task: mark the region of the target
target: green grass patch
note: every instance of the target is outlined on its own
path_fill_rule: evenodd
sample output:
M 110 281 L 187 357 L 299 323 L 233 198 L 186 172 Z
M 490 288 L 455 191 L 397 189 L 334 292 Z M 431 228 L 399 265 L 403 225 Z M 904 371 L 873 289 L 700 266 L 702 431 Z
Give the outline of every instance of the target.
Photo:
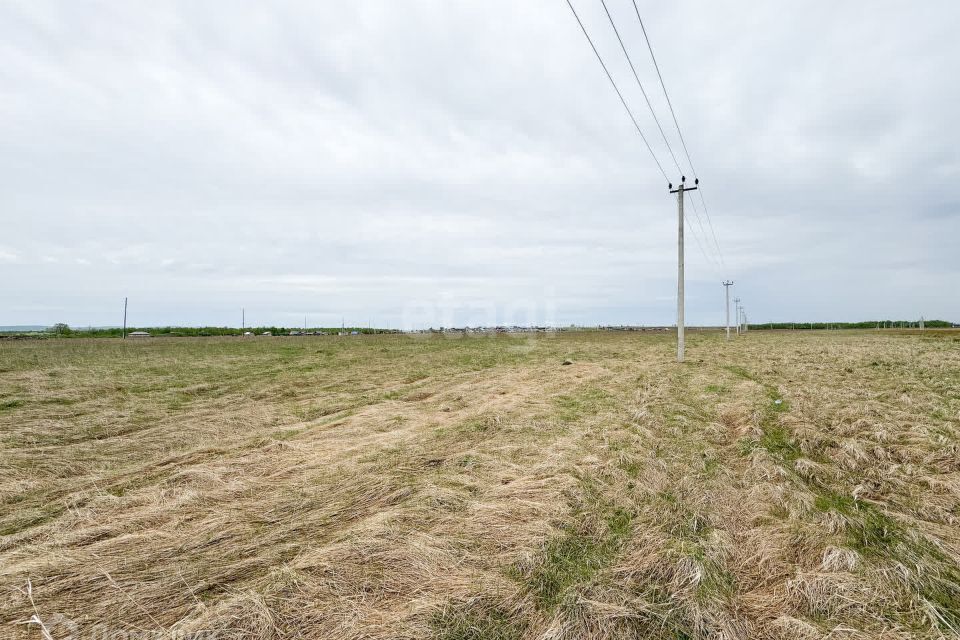
M 739 377 L 748 380 L 760 383 L 756 376 L 755 376 L 746 369 L 740 366 L 736 365 L 730 365 L 723 367 L 727 370 Z
M 417 370 L 407 374 L 403 380 L 404 383 L 408 384 L 412 384 L 426 379 L 430 377 L 428 372 L 423 370 Z
M 468 603 L 451 603 L 431 617 L 431 626 L 435 640 L 520 640 L 527 625 L 521 620 L 516 620 L 508 611 L 481 600 Z
M 760 446 L 759 441 L 753 438 L 748 437 L 738 438 L 736 445 L 739 456 L 749 456 L 756 448 Z
M 300 429 L 286 429 L 277 431 L 270 434 L 270 437 L 275 440 L 284 441 L 291 439 L 299 434 L 303 431 Z
M 308 422 L 343 412 L 350 407 L 344 404 L 339 403 L 331 405 L 317 404 L 296 407 L 292 413 L 298 418 L 303 421 Z
M 143 474 L 130 480 L 117 482 L 108 486 L 104 490 L 109 494 L 118 497 L 122 497 L 129 493 L 161 482 L 165 480 L 172 474 L 169 470 L 151 474 Z
M 835 512 L 844 516 L 846 523 L 846 542 L 849 547 L 866 557 L 894 559 L 899 551 L 899 547 L 907 542 L 907 538 L 901 525 L 872 504 L 856 500 L 852 497 L 829 490 L 821 490 L 816 497 L 814 504 L 815 508 L 823 512 Z
M 597 387 L 589 387 L 570 394 L 561 395 L 554 398 L 554 404 L 556 408 L 555 416 L 564 422 L 576 422 L 586 417 L 599 414 L 603 410 L 612 406 L 616 398 L 604 390 Z
M 77 399 L 59 396 L 52 397 L 46 398 L 40 401 L 41 404 L 49 405 L 68 406 L 78 403 Z
M 0 411 L 7 410 L 19 407 L 24 404 L 22 400 L 18 399 L 10 399 L 6 400 L 0 401 Z
M 631 534 L 633 515 L 628 511 L 617 508 L 608 511 L 598 518 L 596 514 L 587 514 L 579 524 L 568 525 L 562 532 L 549 540 L 540 552 L 533 568 L 527 575 L 519 576 L 525 581 L 525 587 L 534 597 L 539 607 L 547 611 L 552 611 L 563 602 L 565 595 L 571 587 L 588 582 L 614 559 Z
M 632 458 L 628 458 L 619 462 L 620 468 L 630 477 L 634 479 L 638 478 L 642 468 L 642 466 L 640 462 Z
M 921 596 L 936 614 L 936 624 L 943 631 L 955 631 L 960 628 L 960 568 L 953 564 L 938 551 L 934 554 L 941 560 L 937 572 L 925 575 L 920 585 L 919 591 Z
M 485 433 L 496 429 L 502 423 L 498 416 L 484 415 L 470 418 L 462 422 L 456 427 L 456 431 L 460 433 Z
M 828 490 L 822 490 L 815 499 L 815 508 L 823 512 L 835 512 L 843 515 L 846 523 L 846 544 L 864 557 L 879 563 L 896 562 L 924 568 L 913 576 L 911 589 L 925 601 L 928 614 L 932 612 L 936 626 L 945 632 L 960 628 L 960 568 L 947 556 L 930 542 L 909 535 L 905 526 L 895 520 L 872 504 L 856 500 L 852 497 Z
M 12 535 L 31 528 L 50 522 L 65 511 L 65 507 L 57 503 L 49 503 L 38 509 L 19 509 L 13 513 L 11 518 L 0 526 L 0 536 Z
M 769 452 L 782 463 L 792 463 L 802 456 L 802 452 L 797 443 L 792 439 L 792 435 L 789 429 L 780 424 L 779 416 L 788 412 L 790 407 L 789 402 L 783 398 L 777 389 L 769 385 L 764 385 L 766 392 L 767 400 L 762 410 L 761 421 L 761 429 L 763 433 L 758 441 L 742 440 L 737 444 L 741 454 L 748 454 L 754 446 L 760 446 Z
M 777 458 L 784 462 L 792 462 L 797 460 L 802 455 L 798 445 L 791 439 L 791 435 L 788 429 L 779 425 L 770 425 L 763 428 L 763 434 L 759 441 L 759 445 L 764 448 Z

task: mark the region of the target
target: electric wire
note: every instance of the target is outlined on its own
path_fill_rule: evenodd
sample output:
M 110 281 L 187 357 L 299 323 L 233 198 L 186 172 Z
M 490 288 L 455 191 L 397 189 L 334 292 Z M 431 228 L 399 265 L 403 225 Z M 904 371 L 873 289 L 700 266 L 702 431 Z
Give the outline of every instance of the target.
M 643 133 L 632 111 L 629 107 L 622 93 L 613 78 L 579 16 L 573 6 L 570 0 L 566 0 L 569 7 L 602 68 L 634 125 L 665 181 L 670 182 L 670 181 L 645 135 Z M 697 245 L 700 252 L 708 263 L 715 264 L 704 248 L 704 244 L 699 237 L 694 226 L 690 221 L 689 217 L 685 216 L 687 226 Z M 683 173 L 670 146 L 648 99 L 647 103 L 662 135 L 677 168 Z M 702 222 L 692 199 L 689 204 L 693 205 L 695 215 L 705 238 L 707 233 L 703 230 Z M 629 62 L 630 60 L 622 41 L 620 41 Z M 639 79 L 634 69 L 634 74 L 637 80 L 640 85 Z M 608 17 L 613 25 L 609 12 L 607 12 Z M 618 41 L 620 38 L 619 33 L 617 33 Z M 630 62 L 631 68 L 633 68 L 632 62 Z M 641 91 L 643 91 L 642 83 L 641 86 Z M 604 8 L 606 11 L 606 6 L 604 3 Z M 616 28 L 614 25 L 614 30 L 616 33 Z M 646 94 L 644 91 L 644 96 L 646 99 Z
M 697 178 L 697 173 L 691 158 L 670 99 L 660 70 L 648 36 L 642 21 L 636 1 L 632 0 L 633 5 L 655 68 L 667 103 L 686 157 L 694 177 Z M 719 256 L 721 263 L 725 265 L 723 254 L 718 241 L 716 235 L 703 194 L 702 187 L 700 187 L 700 197 L 711 234 Z
M 709 237 L 703 225 L 702 219 L 696 205 L 695 200 L 691 197 L 689 204 L 693 210 L 694 214 L 707 247 L 710 247 Z M 710 256 L 708 258 L 708 262 L 719 269 L 722 265 L 714 258 L 712 256 L 714 252 L 711 246 Z M 699 184 L 697 190 L 700 190 Z
M 684 220 L 700 251 L 706 261 L 711 264 L 716 264 L 710 258 L 704 249 L 700 239 L 697 234 L 693 225 L 690 220 L 689 216 L 684 216 Z
M 634 77 L 638 85 L 665 144 L 671 156 L 678 171 L 682 172 L 680 166 L 658 118 L 655 112 L 648 96 L 640 80 L 636 70 L 618 30 L 606 4 L 605 0 L 601 0 L 601 3 L 630 67 Z
M 570 0 L 566 0 L 567 3 L 592 49 L 603 69 L 609 81 L 613 87 L 629 116 L 665 181 L 669 183 L 670 181 L 662 166 L 644 134 L 641 129 L 620 90 L 617 86 L 612 76 L 574 8 Z
M 601 0 L 601 4 L 639 88 L 643 96 L 649 111 L 661 135 L 663 141 L 673 161 L 678 173 L 683 174 L 683 170 L 662 127 L 661 123 L 640 79 L 636 69 L 605 0 Z M 704 243 L 712 255 L 713 249 L 710 245 L 707 232 L 704 227 L 702 217 L 692 198 L 689 202 L 692 209 L 701 233 L 704 237 Z M 701 251 L 710 264 L 720 266 L 716 259 L 704 252 L 701 245 Z M 700 239 L 696 237 L 696 229 L 691 226 L 691 232 L 700 245 Z

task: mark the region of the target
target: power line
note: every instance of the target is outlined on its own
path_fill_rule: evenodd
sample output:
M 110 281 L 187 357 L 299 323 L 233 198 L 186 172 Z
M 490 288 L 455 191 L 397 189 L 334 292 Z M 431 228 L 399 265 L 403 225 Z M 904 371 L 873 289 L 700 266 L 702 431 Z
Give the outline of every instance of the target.
M 713 262 L 708 255 L 704 250 L 703 246 L 700 239 L 697 234 L 694 226 L 690 223 L 689 218 L 685 216 L 685 220 L 687 227 L 693 236 L 696 242 L 698 247 L 706 262 L 713 264 Z
M 632 0 L 638 20 L 640 24 L 644 37 L 654 65 L 665 97 L 680 140 L 692 172 L 696 178 L 697 174 L 684 139 L 664 82 L 647 34 L 640 15 L 636 0 Z M 701 188 L 700 196 L 711 233 L 715 245 L 722 264 L 724 264 L 723 255 L 718 242 Z
M 648 96 L 640 80 L 633 63 L 611 15 L 604 0 L 600 0 L 602 5 L 632 72 L 645 100 L 649 110 L 658 128 L 664 142 L 671 156 L 678 171 L 683 174 L 683 172 L 665 134 L 653 108 Z
M 601 0 L 601 4 L 618 41 L 622 51 L 629 65 L 636 82 L 644 98 L 649 111 L 657 126 L 662 138 L 678 172 L 684 173 L 673 150 L 641 81 L 623 40 L 607 6 L 605 0 Z M 706 230 L 704 227 L 702 218 L 694 201 L 690 200 L 689 204 L 692 208 L 701 233 L 705 237 L 702 244 L 695 229 L 690 223 L 690 230 L 708 263 L 721 266 L 704 251 L 704 244 L 712 252 Z
M 669 183 L 670 181 L 652 148 L 642 131 L 632 111 L 629 107 L 622 93 L 618 87 L 597 49 L 574 8 L 570 0 L 567 0 L 567 3 L 605 73 L 608 79 L 618 96 L 622 104 L 663 177 Z M 707 263 L 716 264 L 704 249 L 704 245 L 696 232 L 696 228 L 687 220 L 686 222 L 695 240 L 700 251 Z M 699 214 L 694 205 L 694 210 L 703 235 L 706 236 Z M 662 135 L 663 131 L 648 99 L 647 102 Z M 679 170 L 679 165 L 664 135 L 664 139 L 673 158 Z M 605 3 L 603 8 L 607 9 Z M 623 52 L 626 54 L 625 47 Z M 643 91 L 642 84 L 640 89 Z M 622 39 L 621 46 L 623 46 Z M 639 84 L 639 77 L 637 81 Z M 617 36 L 619 40 L 619 34 Z M 644 91 L 645 99 L 646 95 Z
M 704 236 L 707 247 L 710 247 L 707 233 L 703 225 L 702 218 L 700 215 L 694 200 L 692 198 L 689 204 L 693 209 L 700 231 Z M 711 257 L 707 260 L 716 267 L 722 267 L 721 263 Z M 694 233 L 694 237 L 697 238 L 696 233 Z M 711 253 L 714 251 L 711 247 Z M 690 230 L 693 230 L 692 225 Z
M 632 0 L 646 43 L 652 59 L 662 88 L 673 120 L 677 129 L 679 137 L 692 172 L 696 173 L 683 137 L 671 102 L 667 93 L 663 79 L 657 63 L 648 37 L 637 7 L 636 0 Z
M 723 255 L 718 242 L 705 200 L 703 194 L 702 187 L 699 192 L 702 206 L 703 206 L 708 225 L 722 265 L 725 266 L 725 263 L 723 259 Z
M 583 24 L 573 6 L 570 0 L 566 0 L 568 5 L 593 51 L 631 120 L 663 177 L 666 182 L 670 181 L 652 148 L 643 133 L 633 114 L 616 84 L 609 71 Z

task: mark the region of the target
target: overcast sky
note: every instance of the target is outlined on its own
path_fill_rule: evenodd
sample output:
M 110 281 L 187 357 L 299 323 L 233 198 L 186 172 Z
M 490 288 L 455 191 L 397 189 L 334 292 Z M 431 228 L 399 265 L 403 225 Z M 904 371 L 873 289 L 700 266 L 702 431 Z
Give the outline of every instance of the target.
M 129 295 L 131 325 L 239 325 L 242 306 L 249 324 L 374 325 L 399 327 L 521 322 L 670 324 L 676 320 L 677 205 L 564 1 L 161 2 L 1 1 L 0 6 L 0 324 L 116 325 Z M 724 262 L 721 266 L 708 224 L 687 208 L 687 320 L 694 324 L 723 322 L 723 279 L 733 279 L 752 321 L 855 320 L 883 317 L 960 319 L 960 71 L 959 2 L 727 2 L 638 2 L 697 173 Z M 575 5 L 671 180 L 679 179 L 598 0 L 575 0 Z M 690 175 L 630 0 L 606 0 L 683 169 Z

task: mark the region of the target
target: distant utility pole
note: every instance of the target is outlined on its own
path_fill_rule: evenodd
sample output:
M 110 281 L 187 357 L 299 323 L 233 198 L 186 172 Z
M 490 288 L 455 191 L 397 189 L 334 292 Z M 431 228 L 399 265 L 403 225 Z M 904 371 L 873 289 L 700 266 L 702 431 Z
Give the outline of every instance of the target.
M 125 339 L 126 335 L 127 317 L 127 313 L 128 299 L 129 298 L 125 297 L 124 304 L 123 328 L 122 331 L 122 339 Z
M 735 304 L 735 315 L 737 320 L 737 324 L 736 331 L 737 335 L 740 335 L 741 331 L 740 320 L 739 322 L 740 316 L 740 298 L 736 297 L 734 300 Z
M 242 308 L 242 314 L 241 331 L 242 333 L 245 329 L 245 308 Z
M 922 315 L 919 322 L 919 326 L 920 330 L 924 330 L 925 327 L 924 326 L 925 321 L 923 316 Z
M 735 283 L 732 281 L 725 281 L 722 283 L 725 288 L 726 304 L 726 340 L 730 340 L 730 314 L 729 301 L 730 303 L 729 294 L 729 287 Z
M 677 193 L 678 209 L 678 299 L 677 322 L 677 361 L 682 363 L 684 359 L 685 344 L 684 327 L 684 222 L 683 195 L 685 191 L 698 190 L 697 186 L 690 188 L 685 187 L 685 176 L 682 176 L 680 186 L 674 190 L 672 184 L 668 184 L 669 193 Z M 695 185 L 698 185 L 699 180 L 695 178 Z

